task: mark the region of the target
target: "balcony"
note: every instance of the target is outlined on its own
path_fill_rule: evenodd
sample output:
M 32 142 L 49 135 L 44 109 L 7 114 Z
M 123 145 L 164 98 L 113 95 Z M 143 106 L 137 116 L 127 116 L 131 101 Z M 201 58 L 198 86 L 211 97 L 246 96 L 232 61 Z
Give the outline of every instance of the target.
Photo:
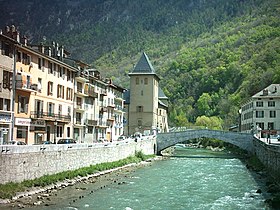
M 115 108 L 115 105 L 113 104 L 108 104 L 107 107 L 110 108 Z
M 116 105 L 114 109 L 114 111 L 119 112 L 124 112 L 124 108 L 122 106 L 118 105 Z
M 102 107 L 100 110 L 101 113 L 107 112 L 108 111 L 107 107 Z
M 31 111 L 31 118 L 34 119 L 42 119 L 52 121 L 57 121 L 69 123 L 71 120 L 71 116 L 69 115 L 56 114 L 48 112 L 41 112 Z
M 82 123 L 81 119 L 78 119 L 77 117 L 75 124 L 77 125 L 81 125 Z
M 85 111 L 83 104 L 78 104 L 80 103 L 76 104 L 75 104 L 74 108 L 77 110 L 81 111 Z
M 98 97 L 98 93 L 96 92 L 95 91 L 94 86 L 90 84 L 85 84 L 85 86 L 84 93 L 90 97 L 97 98 Z
M 40 85 L 35 83 L 31 83 L 30 81 L 23 79 L 22 75 L 16 75 L 16 89 L 17 89 L 29 92 L 40 91 L 41 91 L 41 87 Z
M 107 117 L 107 121 L 114 122 L 115 120 L 116 119 L 112 116 L 108 118 Z
M 100 92 L 100 95 L 103 96 L 107 96 L 107 91 L 102 89 Z
M 86 119 L 85 122 L 85 124 L 90 126 L 94 126 L 98 124 L 97 120 Z

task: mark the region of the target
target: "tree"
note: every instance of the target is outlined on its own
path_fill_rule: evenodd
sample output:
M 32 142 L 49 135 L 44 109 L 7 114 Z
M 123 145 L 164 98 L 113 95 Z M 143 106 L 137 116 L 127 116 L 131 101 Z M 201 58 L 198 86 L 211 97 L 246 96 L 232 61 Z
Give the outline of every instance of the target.
M 203 126 L 203 127 L 215 130 L 222 130 L 222 123 L 223 123 L 222 119 L 216 116 L 210 117 L 208 117 L 204 115 L 202 116 L 197 117 L 195 125 L 198 126 Z

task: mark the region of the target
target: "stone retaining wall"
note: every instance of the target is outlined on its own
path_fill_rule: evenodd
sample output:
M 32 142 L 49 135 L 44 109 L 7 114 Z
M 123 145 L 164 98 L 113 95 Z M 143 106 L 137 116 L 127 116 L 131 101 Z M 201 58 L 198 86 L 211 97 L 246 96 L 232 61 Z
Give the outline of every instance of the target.
M 24 180 L 29 180 L 40 177 L 44 175 L 57 173 L 69 170 L 73 170 L 88 166 L 106 162 L 111 162 L 126 158 L 135 154 L 135 151 L 141 151 L 145 154 L 155 154 L 156 140 L 152 137 L 136 142 L 134 140 L 130 140 L 119 142 L 108 143 L 88 144 L 55 145 L 30 145 L 26 146 L 2 145 L 0 147 L 0 183 L 2 184 L 10 182 L 20 182 Z
M 253 143 L 255 148 L 255 152 L 258 158 L 264 165 L 268 170 L 268 171 L 276 180 L 280 181 L 280 146 L 278 145 L 273 145 L 271 144 L 269 145 L 264 142 L 263 142 L 256 138 L 254 138 Z

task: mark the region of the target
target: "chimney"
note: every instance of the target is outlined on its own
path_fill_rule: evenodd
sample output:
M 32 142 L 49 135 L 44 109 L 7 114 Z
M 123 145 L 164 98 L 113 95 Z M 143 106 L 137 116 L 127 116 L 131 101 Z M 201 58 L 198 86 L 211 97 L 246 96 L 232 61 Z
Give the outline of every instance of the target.
M 10 28 L 11 27 L 7 26 L 5 28 L 5 34 L 8 34 L 10 32 Z
M 50 46 L 46 48 L 48 49 L 47 50 L 48 56 L 52 56 L 52 51 Z
M 21 41 L 21 43 L 25 46 L 27 46 L 27 37 L 26 36 L 22 36 Z
M 45 49 L 44 51 L 44 46 L 42 42 L 41 42 L 39 46 L 39 51 L 42 53 L 44 53 Z
M 62 60 L 64 56 L 64 46 L 61 46 L 60 49 L 60 60 Z
M 59 56 L 59 45 L 60 44 L 56 43 L 55 52 L 56 50 L 56 56 Z

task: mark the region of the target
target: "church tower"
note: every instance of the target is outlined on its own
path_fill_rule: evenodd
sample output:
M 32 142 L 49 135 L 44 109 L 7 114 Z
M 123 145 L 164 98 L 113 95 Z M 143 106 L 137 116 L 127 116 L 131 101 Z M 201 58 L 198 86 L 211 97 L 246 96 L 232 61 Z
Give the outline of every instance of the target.
M 159 81 L 160 79 L 155 72 L 155 71 L 149 60 L 148 56 L 144 52 L 139 61 L 131 73 L 129 73 L 130 79 L 129 107 L 128 112 L 128 134 L 134 134 L 135 132 L 139 132 L 143 133 L 147 132 L 156 131 L 159 125 L 158 126 L 159 98 Z

